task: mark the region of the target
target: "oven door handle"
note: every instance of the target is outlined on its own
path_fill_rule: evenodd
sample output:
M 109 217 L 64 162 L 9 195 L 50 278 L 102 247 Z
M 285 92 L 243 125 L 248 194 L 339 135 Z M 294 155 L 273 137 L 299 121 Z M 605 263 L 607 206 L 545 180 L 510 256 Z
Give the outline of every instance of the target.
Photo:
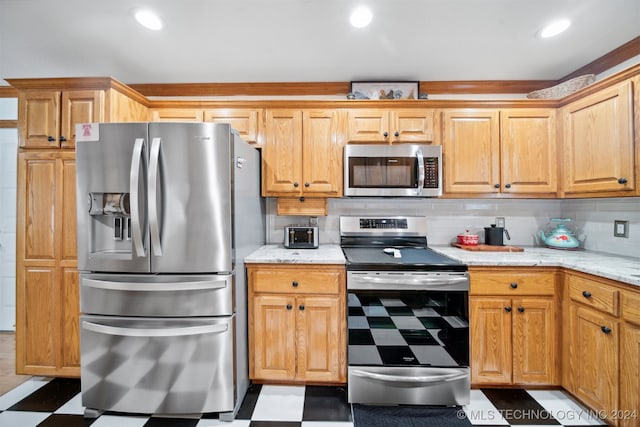
M 388 286 L 392 289 L 400 289 L 407 290 L 416 289 L 417 286 L 424 285 L 428 286 L 428 290 L 442 289 L 455 290 L 465 290 L 468 286 L 468 276 L 449 277 L 445 278 L 441 277 L 426 277 L 418 278 L 409 275 L 398 277 L 380 277 L 369 275 L 350 275 L 348 282 L 347 289 L 384 289 L 383 286 Z
M 417 384 L 434 384 L 455 381 L 464 379 L 469 377 L 468 372 L 461 373 L 457 372 L 455 373 L 439 375 L 419 376 L 408 377 L 375 373 L 358 370 L 352 370 L 352 374 L 359 377 L 382 381 L 398 383 Z

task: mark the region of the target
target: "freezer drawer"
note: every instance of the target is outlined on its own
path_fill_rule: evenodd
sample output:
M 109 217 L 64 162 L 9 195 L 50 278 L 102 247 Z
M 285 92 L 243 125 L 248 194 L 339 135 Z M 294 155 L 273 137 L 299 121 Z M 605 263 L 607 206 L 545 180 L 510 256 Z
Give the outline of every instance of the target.
M 234 343 L 234 317 L 186 319 L 165 319 L 88 316 L 81 316 L 81 379 L 82 405 L 88 408 L 133 413 L 179 414 L 233 411 L 236 403 Z
M 207 275 L 128 275 L 106 274 L 80 274 L 80 312 L 87 314 L 150 317 L 228 316 L 234 313 L 234 301 L 233 294 L 234 278 L 233 274 Z

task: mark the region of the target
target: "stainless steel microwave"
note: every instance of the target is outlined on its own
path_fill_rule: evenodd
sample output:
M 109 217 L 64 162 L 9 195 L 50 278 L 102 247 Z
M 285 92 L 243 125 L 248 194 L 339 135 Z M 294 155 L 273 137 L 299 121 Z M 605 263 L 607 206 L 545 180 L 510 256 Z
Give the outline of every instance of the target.
M 355 196 L 422 197 L 434 197 L 442 195 L 442 147 L 437 145 L 400 144 L 396 145 L 369 145 L 345 145 L 344 154 L 344 196 Z

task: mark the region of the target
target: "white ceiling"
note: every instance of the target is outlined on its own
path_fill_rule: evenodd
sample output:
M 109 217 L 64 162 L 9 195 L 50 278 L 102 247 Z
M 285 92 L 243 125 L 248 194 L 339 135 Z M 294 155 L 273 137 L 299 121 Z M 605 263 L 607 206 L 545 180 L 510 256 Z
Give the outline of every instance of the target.
M 0 0 L 0 78 L 110 76 L 127 83 L 320 82 L 362 80 L 552 80 L 559 79 L 640 35 L 640 0 L 133 0 Z M 156 33 L 141 27 L 132 19 L 131 10 L 141 6 L 153 8 L 165 21 L 165 29 Z M 545 23 L 560 17 L 567 17 L 574 22 L 569 30 L 556 38 L 543 40 L 534 36 Z M 348 17 L 350 10 L 360 4 L 368 4 L 374 13 L 373 23 L 364 29 L 351 28 Z

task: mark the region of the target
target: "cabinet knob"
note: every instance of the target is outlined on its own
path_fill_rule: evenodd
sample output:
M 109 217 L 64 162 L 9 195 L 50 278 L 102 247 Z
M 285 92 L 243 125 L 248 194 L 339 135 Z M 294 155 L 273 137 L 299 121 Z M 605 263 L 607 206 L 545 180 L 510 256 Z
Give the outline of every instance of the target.
M 293 281 L 292 284 L 293 287 L 298 287 L 299 285 L 298 281 Z
M 619 184 L 626 184 L 628 182 L 626 178 L 619 178 L 618 181 Z
M 305 199 L 303 196 L 299 198 L 300 203 L 301 202 L 304 202 L 305 200 Z
M 588 298 L 589 298 L 593 295 L 590 292 L 585 290 L 585 291 L 582 292 L 583 297 Z
M 297 188 L 299 185 L 299 183 L 298 182 L 294 182 L 293 185 L 293 186 Z
M 65 137 L 61 135 L 59 139 L 60 142 L 65 142 L 67 141 Z
M 509 313 L 510 312 L 512 311 L 512 307 L 510 306 L 506 306 L 505 305 L 504 310 Z
M 51 136 L 48 136 L 47 139 L 48 142 L 55 142 L 55 138 Z
M 395 137 L 399 137 L 400 135 L 400 134 L 397 130 L 394 134 Z
M 286 309 L 288 310 L 292 310 L 292 306 L 291 304 L 287 304 Z
M 383 135 L 385 138 L 388 137 L 388 132 L 385 131 L 383 134 Z
M 310 185 L 310 183 L 309 182 L 305 182 L 304 186 L 307 187 L 311 186 Z
M 495 185 L 494 183 L 494 188 L 498 189 L 499 187 L 500 189 L 500 184 L 496 183 Z
M 517 282 L 512 282 L 510 285 L 511 288 L 516 289 L 518 286 Z
M 602 332 L 606 334 L 610 334 L 612 330 L 610 330 L 612 329 L 606 326 L 601 326 L 601 328 Z
M 509 189 L 510 187 L 511 189 L 511 184 L 509 183 L 508 182 L 505 186 L 505 188 Z
M 518 312 L 523 313 L 525 310 L 526 309 L 522 306 L 520 306 L 517 308 Z
M 304 311 L 305 309 L 305 307 L 302 303 L 299 307 L 300 312 L 301 311 Z

